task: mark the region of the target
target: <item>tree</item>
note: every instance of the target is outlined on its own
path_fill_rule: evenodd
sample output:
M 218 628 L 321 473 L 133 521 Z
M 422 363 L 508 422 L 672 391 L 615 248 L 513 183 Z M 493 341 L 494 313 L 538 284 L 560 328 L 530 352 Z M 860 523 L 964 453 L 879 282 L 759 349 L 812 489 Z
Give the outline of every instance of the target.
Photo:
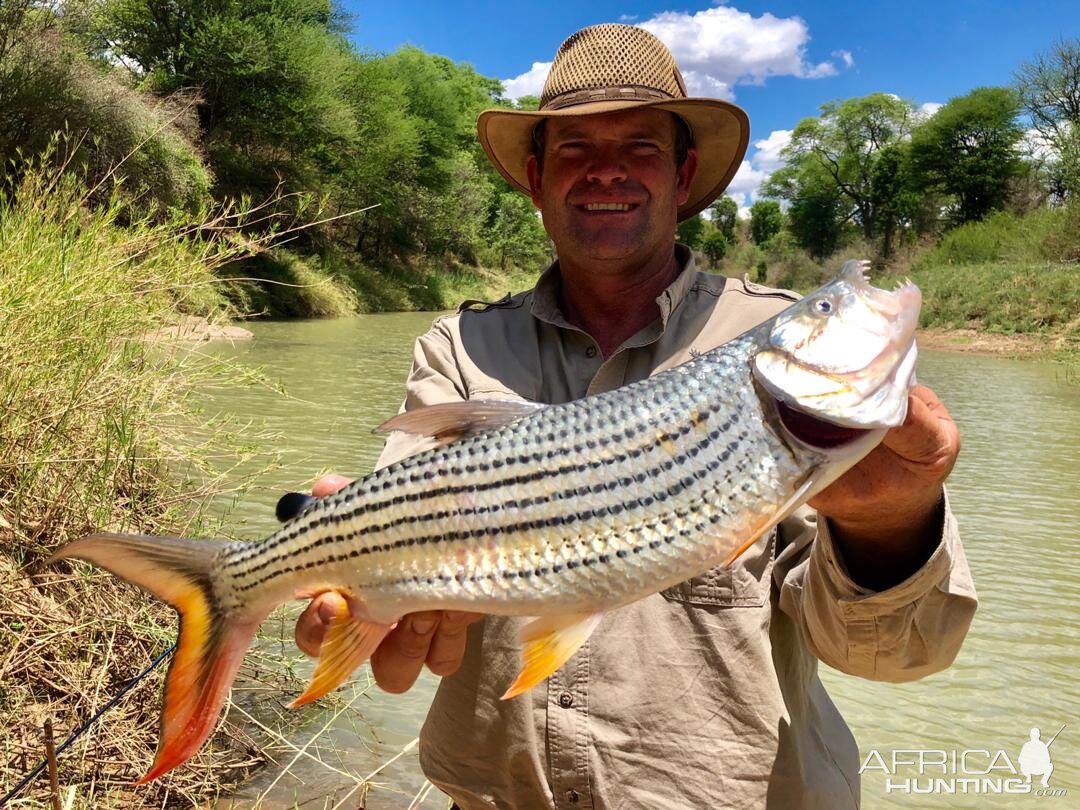
M 1068 41 L 1058 41 L 1050 51 L 1021 66 L 1015 75 L 1016 88 L 1023 110 L 1030 116 L 1032 128 L 1038 133 L 1039 139 L 1051 152 L 1048 170 L 1052 191 L 1062 198 L 1080 195 L 1080 38 Z
M 1024 131 L 1017 121 L 1019 101 L 1013 89 L 1001 87 L 984 87 L 949 101 L 933 116 L 918 126 L 913 133 L 910 146 L 912 167 L 920 187 L 941 192 L 955 200 L 954 221 L 958 224 L 982 219 L 992 210 L 1003 208 L 1009 195 L 1010 182 L 1024 169 L 1016 147 Z
M 682 243 L 693 249 L 699 248 L 704 234 L 705 225 L 704 220 L 699 213 L 678 224 L 676 235 L 677 241 Z
M 738 215 L 738 205 L 735 200 L 726 195 L 722 195 L 711 207 L 713 223 L 729 244 L 735 242 L 735 227 Z
M 751 239 L 757 246 L 762 246 L 777 233 L 781 230 L 783 219 L 783 215 L 779 203 L 772 200 L 762 200 L 754 203 L 750 210 L 751 217 L 750 222 Z
M 866 239 L 876 239 L 891 221 L 893 204 L 891 200 L 882 196 L 883 186 L 880 173 L 875 177 L 875 167 L 886 149 L 900 144 L 909 136 L 914 119 L 914 109 L 908 102 L 888 94 L 876 93 L 863 97 L 821 105 L 821 118 L 806 118 L 796 126 L 789 144 L 781 153 L 789 170 L 783 183 L 770 184 L 774 194 L 788 200 L 837 197 L 845 207 L 840 223 L 850 220 L 860 225 Z M 814 188 L 804 187 L 808 181 Z
M 711 264 L 715 265 L 724 258 L 729 243 L 724 233 L 719 230 L 711 230 L 703 239 L 701 243 L 701 249 Z

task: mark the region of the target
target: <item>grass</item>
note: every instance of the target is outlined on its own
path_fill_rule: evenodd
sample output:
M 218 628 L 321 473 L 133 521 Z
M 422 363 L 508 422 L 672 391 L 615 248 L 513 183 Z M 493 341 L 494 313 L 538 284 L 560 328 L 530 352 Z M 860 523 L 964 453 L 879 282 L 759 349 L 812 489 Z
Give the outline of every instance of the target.
M 200 518 L 200 506 L 222 486 L 222 473 L 239 450 L 222 425 L 203 429 L 197 444 L 188 436 L 193 417 L 185 393 L 220 376 L 222 367 L 189 351 L 150 343 L 140 337 L 186 313 L 222 318 L 227 308 L 212 270 L 239 253 L 222 240 L 199 239 L 199 232 L 219 233 L 230 224 L 226 214 L 195 228 L 146 220 L 115 224 L 123 208 L 118 198 L 92 210 L 84 204 L 90 191 L 69 172 L 40 169 L 26 170 L 18 186 L 0 201 L 0 309 L 5 315 L 0 337 L 0 590 L 0 776 L 0 795 L 42 759 L 42 723 L 51 718 L 58 743 L 171 643 L 175 633 L 171 611 L 122 582 L 79 563 L 43 570 L 40 564 L 56 547 L 92 529 L 198 535 L 209 528 Z M 229 723 L 192 766 L 131 796 L 130 783 L 150 762 L 156 742 L 159 670 L 109 713 L 60 758 L 60 784 L 74 791 L 75 806 L 190 806 L 241 778 L 261 761 L 258 747 L 238 726 Z M 47 799 L 41 778 L 9 806 L 42 806 Z
M 430 260 L 379 266 L 368 264 L 338 249 L 327 250 L 322 256 L 300 256 L 277 247 L 223 269 L 225 276 L 236 280 L 229 290 L 237 310 L 256 316 L 279 318 L 304 317 L 339 317 L 359 312 L 438 311 L 456 308 L 465 299 L 494 300 L 511 291 L 518 291 L 532 286 L 541 268 L 529 270 L 511 268 L 504 272 L 449 261 L 439 262 Z

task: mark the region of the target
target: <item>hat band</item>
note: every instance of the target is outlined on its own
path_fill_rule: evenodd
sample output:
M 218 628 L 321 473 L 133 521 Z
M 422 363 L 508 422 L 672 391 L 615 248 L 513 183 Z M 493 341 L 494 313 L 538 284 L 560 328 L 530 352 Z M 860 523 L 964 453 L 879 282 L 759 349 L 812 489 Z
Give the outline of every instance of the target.
M 558 95 L 540 106 L 540 111 L 555 110 L 593 102 L 618 100 L 625 101 L 661 101 L 675 99 L 673 95 L 653 88 L 637 86 L 620 86 L 581 90 L 569 92 Z

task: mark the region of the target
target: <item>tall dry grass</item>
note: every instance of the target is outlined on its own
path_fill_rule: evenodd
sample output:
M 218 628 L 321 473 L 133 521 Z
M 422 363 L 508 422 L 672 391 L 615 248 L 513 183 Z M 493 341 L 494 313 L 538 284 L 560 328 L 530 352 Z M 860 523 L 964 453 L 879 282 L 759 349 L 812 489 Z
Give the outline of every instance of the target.
M 190 439 L 194 419 L 187 397 L 189 390 L 236 373 L 189 349 L 152 343 L 144 336 L 186 312 L 220 318 L 226 311 L 213 270 L 248 249 L 251 243 L 224 238 L 237 218 L 226 211 L 193 227 L 138 219 L 118 226 L 117 216 L 132 216 L 115 195 L 94 209 L 84 204 L 92 192 L 72 172 L 40 168 L 20 171 L 21 180 L 0 204 L 0 797 L 43 757 L 41 725 L 50 718 L 59 742 L 172 643 L 175 632 L 171 612 L 131 587 L 79 563 L 45 571 L 40 565 L 52 549 L 92 529 L 197 534 L 207 529 L 201 510 L 244 450 L 229 425 L 200 422 L 199 441 Z M 133 795 L 129 783 L 150 763 L 156 740 L 160 671 L 145 680 L 60 758 L 60 783 L 75 807 L 190 806 L 240 778 L 261 760 L 257 744 L 230 723 L 192 767 Z M 9 806 L 43 806 L 47 779 L 40 779 Z

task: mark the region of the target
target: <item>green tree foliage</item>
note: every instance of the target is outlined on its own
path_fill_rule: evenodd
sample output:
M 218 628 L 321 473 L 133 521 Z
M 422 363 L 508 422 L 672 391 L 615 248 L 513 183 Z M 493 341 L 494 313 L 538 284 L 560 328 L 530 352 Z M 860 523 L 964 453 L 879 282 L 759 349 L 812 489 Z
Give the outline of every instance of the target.
M 735 239 L 735 230 L 738 214 L 738 205 L 735 200 L 726 195 L 722 195 L 711 207 L 712 220 L 717 229 L 722 233 L 728 243 L 733 243 Z
M 726 255 L 729 243 L 728 239 L 722 231 L 718 230 L 712 230 L 701 240 L 701 249 L 712 265 L 714 265 L 721 261 Z
M 958 224 L 983 219 L 990 211 L 1003 208 L 1010 191 L 1010 181 L 1024 169 L 1016 147 L 1024 132 L 1017 120 L 1019 102 L 1013 90 L 1002 87 L 977 88 L 964 96 L 952 99 L 935 114 L 915 129 L 910 146 L 912 166 L 921 188 L 940 191 L 956 202 L 952 219 Z M 894 201 L 901 195 L 890 187 L 883 196 Z
M 773 189 L 789 200 L 825 195 L 826 187 L 831 187 L 848 208 L 845 218 L 859 224 L 866 239 L 876 239 L 893 217 L 894 201 L 881 195 L 884 189 L 880 172 L 874 172 L 884 150 L 901 144 L 911 132 L 915 112 L 908 102 L 884 93 L 876 93 L 863 97 L 821 105 L 821 117 L 804 119 L 795 127 L 790 144 L 781 152 L 790 171 Z
M 546 234 L 531 201 L 522 194 L 512 191 L 507 191 L 498 195 L 491 233 L 492 248 L 497 252 L 500 269 L 505 269 L 509 260 L 522 265 L 526 265 L 538 262 L 543 255 L 547 239 Z
M 778 202 L 771 200 L 761 200 L 754 203 L 750 210 L 751 217 L 750 222 L 750 231 L 752 242 L 761 247 L 780 231 L 783 224 L 783 214 Z
M 1030 116 L 1031 124 L 1051 154 L 1046 169 L 1051 190 L 1059 199 L 1074 198 L 1080 194 L 1080 38 L 1059 41 L 1049 51 L 1022 65 L 1016 75 L 1016 88 L 1022 108 Z
M 177 208 L 193 212 L 209 201 L 211 175 L 188 135 L 193 128 L 190 94 L 176 93 L 166 98 L 156 98 L 131 86 L 121 75 L 90 60 L 62 26 L 72 20 L 59 18 L 50 7 L 23 1 L 0 4 L 0 154 L 6 162 L 21 154 L 28 157 L 46 152 L 79 171 L 96 189 L 92 198 L 104 202 L 118 185 L 123 188 L 125 199 L 147 210 Z M 6 182 L 18 182 L 19 170 L 13 165 Z M 50 148 L 59 133 L 65 141 L 56 149 Z
M 697 214 L 684 220 L 678 224 L 676 235 L 677 241 L 682 243 L 693 249 L 698 249 L 704 236 L 705 226 L 704 220 L 700 214 Z

